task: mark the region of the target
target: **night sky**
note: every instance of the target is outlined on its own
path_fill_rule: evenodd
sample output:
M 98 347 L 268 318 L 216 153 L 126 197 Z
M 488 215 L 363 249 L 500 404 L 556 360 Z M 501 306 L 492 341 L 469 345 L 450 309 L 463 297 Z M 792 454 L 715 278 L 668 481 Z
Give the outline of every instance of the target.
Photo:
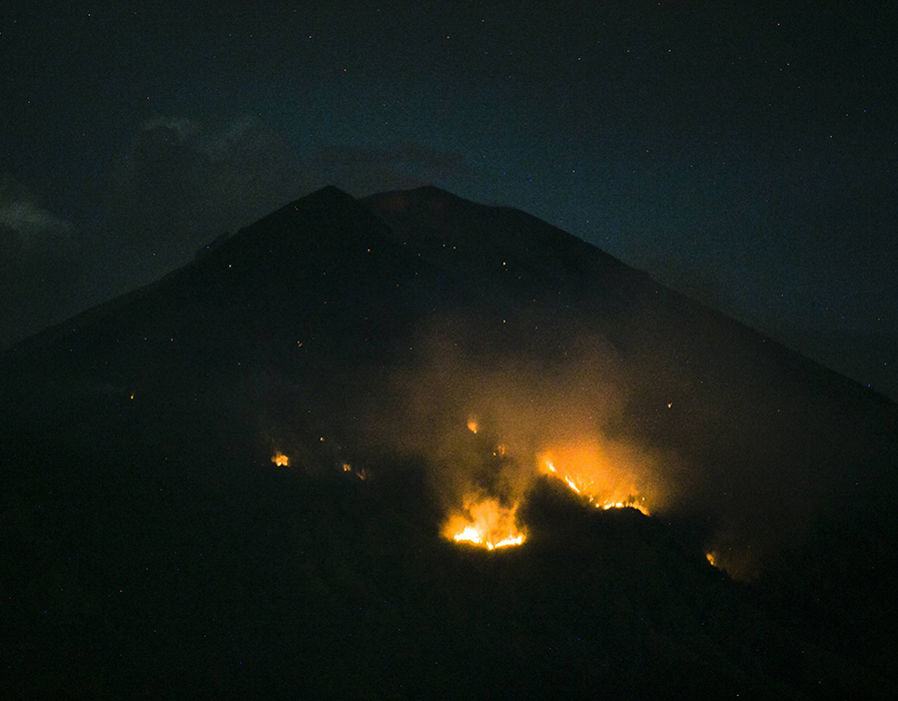
M 201 245 L 327 183 L 357 195 L 430 183 L 472 200 L 521 208 L 883 392 L 898 398 L 898 184 L 898 62 L 894 11 L 863 2 L 833 10 L 787 3 L 645 3 L 498 3 L 462 2 L 382 3 L 368 1 L 250 5 L 147 3 L 5 2 L 0 18 L 0 348 L 91 305 L 154 279 L 189 260 Z

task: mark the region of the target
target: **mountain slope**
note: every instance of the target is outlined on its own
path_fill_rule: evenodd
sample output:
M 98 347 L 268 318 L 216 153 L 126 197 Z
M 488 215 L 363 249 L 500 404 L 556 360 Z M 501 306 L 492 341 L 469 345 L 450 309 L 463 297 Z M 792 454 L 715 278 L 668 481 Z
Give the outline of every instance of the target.
M 0 456 L 4 477 L 5 562 L 11 563 L 4 612 L 20 640 L 6 655 L 8 682 L 17 693 L 296 693 L 366 695 L 590 693 L 671 695 L 742 693 L 769 696 L 890 694 L 894 605 L 887 593 L 895 565 L 896 407 L 746 328 L 667 289 L 594 248 L 519 211 L 477 205 L 430 187 L 357 200 L 328 187 L 302 198 L 204 251 L 192 263 L 151 285 L 28 340 L 0 359 L 5 412 Z M 522 547 L 486 552 L 441 537 L 446 518 L 474 494 L 515 509 L 528 538 Z M 573 483 L 633 498 L 650 516 L 628 509 L 597 510 L 539 466 L 585 456 L 592 461 Z M 739 583 L 707 564 L 706 551 L 735 578 Z M 286 468 L 269 461 L 280 450 L 291 460 Z

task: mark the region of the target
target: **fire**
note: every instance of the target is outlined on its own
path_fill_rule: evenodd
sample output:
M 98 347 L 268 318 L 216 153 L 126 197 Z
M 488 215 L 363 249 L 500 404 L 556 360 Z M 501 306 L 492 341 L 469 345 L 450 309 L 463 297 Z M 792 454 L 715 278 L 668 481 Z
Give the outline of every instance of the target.
M 634 508 L 646 515 L 650 515 L 645 498 L 635 486 L 633 477 L 597 444 L 588 442 L 579 445 L 552 450 L 537 456 L 541 472 L 562 480 L 573 492 L 586 498 L 594 507 L 606 510 L 617 508 Z
M 565 475 L 563 478 L 564 480 L 573 491 L 578 494 L 581 494 L 581 490 L 577 487 L 575 482 L 569 477 Z
M 271 458 L 270 461 L 274 464 L 279 467 L 285 467 L 289 466 L 289 457 L 278 450 Z
M 466 425 L 467 425 L 468 430 L 477 435 L 479 427 L 478 423 L 476 419 L 472 417 L 473 418 L 469 418 Z
M 717 558 L 715 552 L 711 551 L 706 553 L 705 556 L 708 562 L 712 567 L 716 567 Z
M 496 498 L 481 498 L 474 494 L 466 496 L 463 509 L 452 514 L 445 523 L 442 530 L 443 536 L 456 542 L 462 542 L 483 547 L 489 550 L 522 544 L 526 538 L 525 533 L 518 529 L 516 522 L 517 503 L 510 507 L 503 506 Z
M 364 467 L 360 469 L 353 468 L 351 464 L 347 462 L 343 462 L 341 465 L 342 471 L 352 475 L 363 481 L 367 479 L 368 474 Z

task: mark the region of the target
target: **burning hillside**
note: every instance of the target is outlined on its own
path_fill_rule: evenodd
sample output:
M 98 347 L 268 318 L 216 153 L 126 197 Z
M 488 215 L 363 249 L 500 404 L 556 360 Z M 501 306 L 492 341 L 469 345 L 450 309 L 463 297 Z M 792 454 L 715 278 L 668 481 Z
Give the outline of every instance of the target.
M 628 473 L 625 466 L 618 464 L 598 442 L 584 441 L 583 443 L 544 451 L 537 456 L 537 461 L 542 472 L 563 481 L 575 493 L 582 496 L 593 506 L 606 510 L 614 508 L 634 508 L 646 515 L 650 513 L 645 495 L 641 495 L 634 475 Z
M 463 468 L 457 471 L 477 476 L 469 484 L 458 505 L 450 507 L 448 516 L 441 529 L 443 537 L 458 543 L 482 547 L 490 550 L 523 544 L 526 540 L 526 525 L 518 521 L 518 506 L 526 497 L 541 474 L 557 478 L 592 506 L 603 509 L 633 508 L 649 516 L 648 500 L 640 491 L 635 474 L 628 469 L 624 453 L 618 446 L 604 447 L 597 440 L 585 440 L 537 452 L 517 447 L 506 438 L 499 442 L 491 441 L 480 432 L 482 421 L 471 416 L 466 423 L 471 435 L 467 442 L 474 442 L 474 451 L 468 451 L 469 458 L 481 464 L 475 469 Z M 500 432 L 487 430 L 487 434 L 500 435 Z M 456 433 L 456 440 L 465 438 Z

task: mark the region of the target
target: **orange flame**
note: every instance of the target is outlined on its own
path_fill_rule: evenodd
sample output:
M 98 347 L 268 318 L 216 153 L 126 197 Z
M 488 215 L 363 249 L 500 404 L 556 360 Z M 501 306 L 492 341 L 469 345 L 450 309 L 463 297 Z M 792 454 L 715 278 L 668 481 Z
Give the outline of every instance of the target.
M 360 469 L 353 468 L 351 464 L 347 462 L 344 462 L 340 464 L 343 472 L 351 474 L 359 479 L 363 481 L 367 479 L 368 474 L 364 467 Z
M 472 417 L 468 419 L 466 426 L 467 425 L 468 430 L 475 434 L 479 433 L 478 432 L 479 426 L 477 420 Z
M 562 480 L 573 492 L 586 498 L 591 505 L 604 510 L 615 508 L 634 508 L 646 515 L 650 515 L 644 496 L 640 495 L 632 477 L 602 450 L 597 443 L 586 442 L 578 445 L 551 450 L 537 456 L 541 472 Z
M 516 526 L 517 503 L 510 507 L 503 507 L 497 499 L 479 497 L 473 494 L 465 496 L 463 509 L 452 514 L 445 523 L 442 530 L 443 536 L 454 541 L 467 543 L 491 550 L 504 547 L 520 545 L 525 541 L 527 535 Z
M 279 467 L 285 467 L 289 466 L 289 457 L 278 450 L 271 458 L 270 461 L 274 464 Z

